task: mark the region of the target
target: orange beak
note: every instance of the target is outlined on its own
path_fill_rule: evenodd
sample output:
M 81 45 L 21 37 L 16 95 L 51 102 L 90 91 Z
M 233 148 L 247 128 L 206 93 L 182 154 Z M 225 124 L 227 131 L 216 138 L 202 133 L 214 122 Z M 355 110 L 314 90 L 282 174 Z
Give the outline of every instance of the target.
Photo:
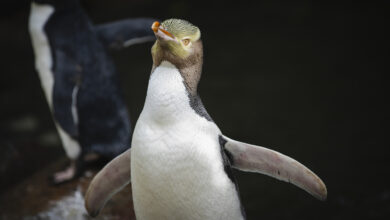
M 161 27 L 161 24 L 157 21 L 155 21 L 152 25 L 151 29 L 154 31 L 155 35 L 164 34 L 168 36 L 173 39 L 174 39 L 174 36 L 170 33 Z M 162 33 L 159 32 L 161 31 Z

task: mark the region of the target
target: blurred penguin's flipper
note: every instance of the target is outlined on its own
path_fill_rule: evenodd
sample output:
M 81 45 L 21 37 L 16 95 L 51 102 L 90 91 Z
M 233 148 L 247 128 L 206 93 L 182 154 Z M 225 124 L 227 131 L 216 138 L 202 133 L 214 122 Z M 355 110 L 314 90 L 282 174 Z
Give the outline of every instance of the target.
M 130 154 L 131 152 L 129 148 L 128 150 L 118 156 L 110 162 L 94 177 L 89 186 L 85 198 L 85 206 L 90 216 L 94 217 L 98 215 L 100 211 L 104 206 L 107 201 L 115 194 L 124 188 L 128 184 L 130 183 Z
M 145 18 L 137 18 L 133 19 L 126 19 L 109 23 L 94 26 L 95 32 L 105 47 L 112 49 L 122 49 L 129 46 L 136 44 L 147 42 L 155 40 L 155 36 L 153 31 L 152 31 L 151 27 L 155 19 Z
M 225 149 L 233 167 L 242 171 L 255 172 L 267 175 L 283 181 L 289 182 L 301 188 L 320 200 L 325 200 L 327 196 L 327 190 L 325 185 L 319 177 L 306 167 L 297 161 L 287 156 L 272 150 L 265 148 L 236 141 L 224 136 L 223 137 L 222 144 L 224 144 Z

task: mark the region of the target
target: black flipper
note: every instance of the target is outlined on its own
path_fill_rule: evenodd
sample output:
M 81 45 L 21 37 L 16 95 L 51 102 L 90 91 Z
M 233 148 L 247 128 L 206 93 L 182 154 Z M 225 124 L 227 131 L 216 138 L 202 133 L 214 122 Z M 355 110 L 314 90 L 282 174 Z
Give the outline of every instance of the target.
M 94 26 L 94 30 L 98 37 L 101 41 L 105 47 L 112 49 L 121 49 L 135 44 L 147 42 L 156 40 L 151 27 L 155 19 L 147 18 L 136 18 L 134 19 L 126 19 L 109 23 Z

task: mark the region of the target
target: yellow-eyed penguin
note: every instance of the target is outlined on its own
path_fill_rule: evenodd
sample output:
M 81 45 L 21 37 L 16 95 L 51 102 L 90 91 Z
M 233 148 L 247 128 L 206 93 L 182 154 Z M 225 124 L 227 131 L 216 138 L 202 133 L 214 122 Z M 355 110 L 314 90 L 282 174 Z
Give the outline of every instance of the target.
M 157 40 L 152 48 L 153 66 L 144 107 L 135 127 L 132 143 L 132 149 L 127 151 L 112 161 L 96 175 L 89 187 L 86 197 L 86 208 L 92 216 L 97 215 L 108 199 L 131 180 L 133 192 L 133 200 L 136 217 L 140 220 L 171 219 L 195 219 L 199 220 L 210 219 L 232 220 L 245 219 L 245 214 L 241 206 L 238 190 L 231 172 L 231 167 L 245 171 L 262 173 L 284 181 L 291 182 L 321 200 L 326 199 L 327 193 L 325 185 L 314 173 L 294 159 L 269 149 L 236 141 L 224 136 L 206 111 L 197 92 L 197 87 L 201 74 L 203 53 L 200 30 L 195 26 L 186 21 L 177 19 L 170 19 L 161 23 L 155 22 L 152 27 L 155 33 Z

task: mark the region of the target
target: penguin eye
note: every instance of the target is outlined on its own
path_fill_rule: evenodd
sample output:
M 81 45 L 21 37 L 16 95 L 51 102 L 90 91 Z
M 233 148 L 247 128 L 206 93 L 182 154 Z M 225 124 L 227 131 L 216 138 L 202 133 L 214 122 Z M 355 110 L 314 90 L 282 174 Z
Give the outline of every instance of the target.
M 184 45 L 184 46 L 188 46 L 190 42 L 190 39 L 186 38 L 187 39 L 183 39 L 182 42 Z

